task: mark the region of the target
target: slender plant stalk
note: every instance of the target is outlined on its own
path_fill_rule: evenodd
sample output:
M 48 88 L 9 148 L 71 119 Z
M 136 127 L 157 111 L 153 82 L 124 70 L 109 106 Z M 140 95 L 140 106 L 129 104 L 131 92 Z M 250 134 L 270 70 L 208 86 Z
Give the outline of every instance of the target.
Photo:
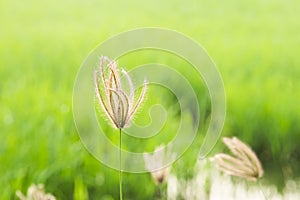
M 159 199 L 163 200 L 164 198 L 163 190 L 162 185 L 163 184 L 159 184 Z
M 119 182 L 120 196 L 120 200 L 122 200 L 123 199 L 122 194 L 122 132 L 121 134 L 122 130 L 120 127 L 119 137 L 120 141 L 119 142 Z

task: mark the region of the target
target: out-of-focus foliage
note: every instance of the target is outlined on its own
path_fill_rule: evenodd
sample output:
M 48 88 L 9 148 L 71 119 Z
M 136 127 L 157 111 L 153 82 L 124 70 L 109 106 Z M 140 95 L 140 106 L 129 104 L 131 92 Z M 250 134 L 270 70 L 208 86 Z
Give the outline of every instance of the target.
M 59 199 L 113 199 L 118 197 L 118 173 L 104 166 L 87 153 L 80 141 L 76 131 L 72 116 L 72 90 L 77 71 L 87 54 L 98 44 L 114 34 L 138 27 L 158 26 L 177 30 L 193 38 L 204 46 L 216 63 L 223 77 L 227 95 L 227 115 L 223 135 L 235 135 L 251 145 L 262 161 L 265 171 L 267 180 L 276 184 L 299 175 L 300 157 L 299 147 L 300 135 L 300 105 L 297 100 L 300 99 L 300 61 L 299 56 L 300 48 L 299 1 L 294 0 L 284 1 L 209 1 L 140 1 L 136 0 L 122 1 L 15 1 L 1 0 L 0 5 L 0 177 L 1 199 L 16 199 L 15 190 L 25 192 L 32 183 L 43 183 L 47 192 L 54 194 Z M 149 174 L 124 174 L 124 196 L 128 199 L 153 199 L 156 189 Z M 145 61 L 169 64 L 187 76 L 193 72 L 185 71 L 185 64 L 173 56 L 148 51 L 143 55 L 128 57 L 120 61 L 123 66 L 130 68 Z M 201 134 L 181 159 L 177 161 L 172 169 L 172 173 L 185 178 L 192 176 L 198 150 L 203 136 Z M 209 121 L 210 104 L 209 97 L 204 84 L 191 79 L 191 84 L 199 91 L 198 96 L 202 113 L 200 134 Z M 178 125 L 176 98 L 163 98 L 174 116 L 169 121 L 170 130 Z M 158 100 L 155 96 L 147 95 L 148 105 Z M 155 145 L 160 145 L 160 139 L 146 147 L 153 151 Z M 164 135 L 158 137 L 164 142 L 169 139 Z M 222 147 L 218 144 L 213 151 L 217 151 Z M 114 131 L 106 134 L 113 135 Z

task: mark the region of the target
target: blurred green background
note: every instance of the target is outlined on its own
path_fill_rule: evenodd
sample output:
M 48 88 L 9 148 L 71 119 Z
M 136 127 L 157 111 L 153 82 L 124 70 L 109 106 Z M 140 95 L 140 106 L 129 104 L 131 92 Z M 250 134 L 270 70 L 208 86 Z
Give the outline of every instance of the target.
M 32 0 L 20 1 L 0 0 L 0 194 L 0 199 L 15 199 L 15 191 L 19 189 L 24 192 L 31 183 L 44 183 L 47 191 L 52 193 L 60 199 L 118 199 L 118 173 L 102 165 L 87 152 L 79 140 L 72 117 L 72 91 L 77 71 L 89 52 L 101 42 L 117 33 L 139 27 L 162 27 L 177 30 L 196 40 L 206 49 L 217 65 L 223 78 L 227 96 L 227 116 L 222 136 L 235 135 L 252 146 L 263 163 L 267 181 L 280 187 L 284 180 L 300 177 L 300 107 L 299 103 L 300 95 L 300 11 L 300 1 L 295 0 L 283 1 L 276 0 L 214 1 L 175 1 L 140 1 L 136 0 L 120 1 L 82 1 L 78 0 L 56 1 L 36 1 Z M 125 174 L 124 179 L 124 196 L 128 199 L 152 199 L 156 189 L 149 174 Z M 172 173 L 189 178 L 197 157 L 201 135 L 188 152 L 174 166 Z M 204 127 L 209 116 L 210 107 L 209 98 L 204 86 L 192 85 L 199 88 L 200 105 L 204 113 L 202 123 Z M 132 59 L 128 59 L 124 64 L 131 66 L 144 61 Z M 211 155 L 224 149 L 224 145 L 219 142 Z M 160 62 L 149 55 L 143 57 L 146 61 Z M 176 65 L 176 61 L 171 58 L 163 60 L 168 64 Z M 171 111 L 174 100 L 168 99 Z M 174 115 L 172 124 L 176 124 L 178 119 Z M 147 97 L 148 103 L 156 98 Z

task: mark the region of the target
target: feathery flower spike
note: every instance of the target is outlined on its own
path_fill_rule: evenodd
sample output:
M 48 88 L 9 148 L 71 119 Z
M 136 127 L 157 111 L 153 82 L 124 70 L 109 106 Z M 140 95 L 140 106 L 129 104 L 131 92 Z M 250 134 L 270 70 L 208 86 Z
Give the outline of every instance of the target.
M 152 155 L 148 153 L 143 153 L 146 168 L 151 174 L 152 177 L 155 183 L 159 185 L 160 184 L 164 183 L 167 179 L 170 171 L 170 166 L 166 167 L 164 167 L 165 161 L 166 157 L 173 157 L 170 159 L 174 159 L 175 158 L 175 154 L 173 153 L 172 155 L 171 152 L 167 149 L 166 149 L 164 145 L 161 145 L 157 147 Z M 161 149 L 164 149 L 166 150 L 161 152 Z
M 44 186 L 41 184 L 37 185 L 32 185 L 28 188 L 27 193 L 26 197 L 21 191 L 17 191 L 16 194 L 20 200 L 54 200 L 56 199 L 52 194 L 48 193 L 46 194 L 44 190 Z
M 219 170 L 231 175 L 245 178 L 249 180 L 255 181 L 259 178 L 263 176 L 263 169 L 261 164 L 255 153 L 253 151 L 249 146 L 239 140 L 239 139 L 235 137 L 231 138 L 233 139 L 224 137 L 223 141 L 230 150 L 235 157 L 227 154 L 221 153 L 214 156 L 211 160 L 216 166 Z
M 129 125 L 130 122 L 135 113 L 142 102 L 146 93 L 147 85 L 146 81 L 144 81 L 143 87 L 140 95 L 136 102 L 134 102 L 134 86 L 130 77 L 127 72 L 123 68 L 121 71 L 121 75 L 117 69 L 117 61 L 111 61 L 108 57 L 101 56 L 100 61 L 99 67 L 99 71 L 96 70 L 94 73 L 94 78 L 96 89 L 96 93 L 100 104 L 108 118 L 111 122 L 114 128 L 120 129 L 124 128 Z M 121 81 L 119 77 L 123 74 L 128 83 L 129 91 L 125 90 Z M 102 93 L 100 86 L 103 86 L 103 91 Z M 108 69 L 108 73 L 106 73 L 106 68 Z M 101 85 L 98 83 L 101 82 Z

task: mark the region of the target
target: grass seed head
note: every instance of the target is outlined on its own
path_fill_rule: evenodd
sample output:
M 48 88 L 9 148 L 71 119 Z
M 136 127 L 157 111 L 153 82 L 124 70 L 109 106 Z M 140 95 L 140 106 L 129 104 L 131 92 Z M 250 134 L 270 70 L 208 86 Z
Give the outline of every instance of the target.
M 231 175 L 245 178 L 252 181 L 256 181 L 257 179 L 262 177 L 264 172 L 261 164 L 259 160 L 253 150 L 246 144 L 241 141 L 236 137 L 230 138 L 224 137 L 223 140 L 224 144 L 228 147 L 234 156 L 229 155 L 224 153 L 216 154 L 211 160 L 219 170 Z
M 111 122 L 114 128 L 120 129 L 124 128 L 129 125 L 131 120 L 144 99 L 147 87 L 147 83 L 145 80 L 143 86 L 140 96 L 135 103 L 134 90 L 134 86 L 132 80 L 127 72 L 123 69 L 119 72 L 117 68 L 117 62 L 113 61 L 106 57 L 103 56 L 100 58 L 99 71 L 95 70 L 94 74 L 94 78 L 96 93 L 99 103 L 108 118 Z M 128 83 L 129 91 L 126 91 L 124 88 L 120 78 L 123 75 Z M 108 70 L 108 73 L 105 71 Z

